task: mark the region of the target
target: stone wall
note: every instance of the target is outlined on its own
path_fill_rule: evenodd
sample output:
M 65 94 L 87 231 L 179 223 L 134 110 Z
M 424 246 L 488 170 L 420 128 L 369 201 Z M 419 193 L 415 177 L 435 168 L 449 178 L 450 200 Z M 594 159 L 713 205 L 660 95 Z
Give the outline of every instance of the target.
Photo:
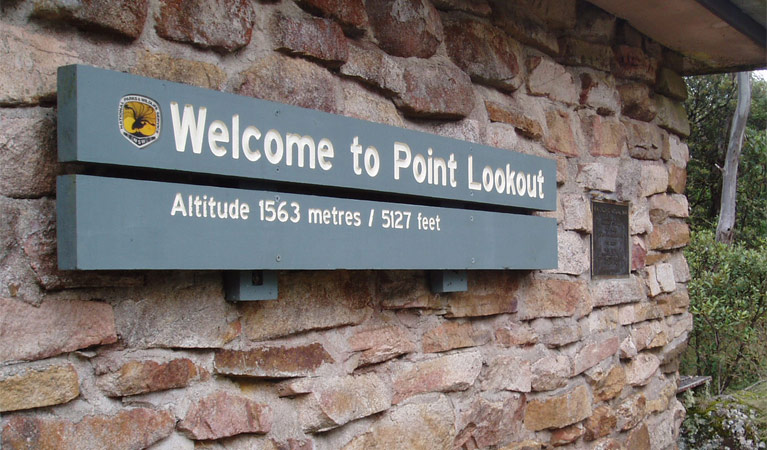
M 680 57 L 590 4 L 573 0 L 281 0 L 131 0 L 10 0 L 0 3 L 0 413 L 1 449 L 38 448 L 416 449 L 538 448 L 672 449 L 684 411 L 675 397 L 679 356 L 692 325 L 686 286 L 690 274 L 681 249 L 689 240 L 685 186 L 689 126 L 681 102 L 687 91 L 677 71 Z M 283 272 L 278 301 L 235 304 L 224 301 L 221 272 L 59 272 L 55 257 L 55 175 L 72 169 L 56 164 L 56 67 L 81 63 L 302 106 L 556 159 L 559 207 L 551 216 L 558 220 L 559 262 L 558 270 L 470 272 L 468 292 L 436 295 L 429 292 L 426 273 L 417 271 Z M 632 274 L 628 279 L 593 281 L 589 272 L 590 198 L 631 201 Z

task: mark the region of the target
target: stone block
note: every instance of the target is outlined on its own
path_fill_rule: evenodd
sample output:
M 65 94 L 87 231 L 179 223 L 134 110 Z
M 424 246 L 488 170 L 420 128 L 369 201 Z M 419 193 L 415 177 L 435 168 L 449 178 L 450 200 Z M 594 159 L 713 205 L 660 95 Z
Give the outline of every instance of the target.
M 598 114 L 606 116 L 614 115 L 621 110 L 620 99 L 615 83 L 615 79 L 610 75 L 599 71 L 587 70 L 581 70 L 579 77 L 581 85 L 581 89 L 579 99 L 580 104 L 594 108 Z
M 679 194 L 683 194 L 685 191 L 687 177 L 687 173 L 686 169 L 675 164 L 672 163 L 668 165 L 669 175 L 669 188 L 671 192 Z
M 183 420 L 177 424 L 177 428 L 191 439 L 198 440 L 205 440 L 218 439 L 244 433 L 251 433 L 264 434 L 269 432 L 273 421 L 271 408 L 243 396 L 223 391 L 220 391 L 209 395 L 192 404 Z
M 667 250 L 679 248 L 686 246 L 690 240 L 690 233 L 689 226 L 683 222 L 668 222 L 654 227 L 648 238 L 649 242 L 649 248 L 652 250 Z
M 491 122 L 499 122 L 508 124 L 514 127 L 515 131 L 519 134 L 529 139 L 540 140 L 543 136 L 543 129 L 539 121 L 525 114 L 521 109 L 503 105 L 494 101 L 486 100 L 485 105 L 489 118 Z
M 486 344 L 491 338 L 490 334 L 477 329 L 469 322 L 447 322 L 430 329 L 425 332 L 422 338 L 422 344 L 423 352 L 428 353 L 442 352 L 460 348 L 473 347 Z
M 640 353 L 625 365 L 627 383 L 633 386 L 642 386 L 648 383 L 657 370 L 660 364 L 660 360 L 654 355 L 650 353 Z
M 652 448 L 649 432 L 647 426 L 643 424 L 643 425 L 637 427 L 629 433 L 626 443 L 626 448 L 633 450 L 651 450 Z
M 592 156 L 616 157 L 620 157 L 627 147 L 626 130 L 622 123 L 616 120 L 612 120 L 606 119 L 596 114 L 582 116 L 582 129 L 587 140 L 589 151 Z
M 576 424 L 570 426 L 552 431 L 550 441 L 550 445 L 555 447 L 564 446 L 575 442 L 585 434 L 585 428 L 580 424 Z
M 619 348 L 620 340 L 617 336 L 611 336 L 609 335 L 593 338 L 577 351 L 573 359 L 573 376 L 580 374 L 586 370 L 597 365 L 602 361 L 616 354 Z
M 541 317 L 564 317 L 573 316 L 579 309 L 583 309 L 583 305 L 587 305 L 589 311 L 592 303 L 588 288 L 584 282 L 553 279 L 534 279 L 528 288 L 526 294 L 520 299 L 518 319 L 525 320 Z
M 0 362 L 41 359 L 95 345 L 110 344 L 117 341 L 114 319 L 114 313 L 110 305 L 100 302 L 46 299 L 37 307 L 16 299 L 0 298 Z
M 663 317 L 663 311 L 653 302 L 639 302 L 619 307 L 618 312 L 618 320 L 621 325 L 627 325 L 635 323 L 658 318 Z
M 669 294 L 659 295 L 654 299 L 665 316 L 676 314 L 680 314 L 687 311 L 690 303 L 689 295 L 686 289 L 677 289 L 676 291 Z
M 277 15 L 272 28 L 275 41 L 275 49 L 291 55 L 300 56 L 319 61 L 324 64 L 334 68 L 340 67 L 348 58 L 348 44 L 341 27 L 335 22 L 329 19 L 316 18 L 308 19 L 299 19 L 282 15 Z
M 410 403 L 394 409 L 379 420 L 375 422 L 367 432 L 352 439 L 342 450 L 391 449 L 406 449 L 441 450 L 452 447 L 456 432 L 454 425 L 455 418 L 453 408 L 449 400 L 441 395 L 437 401 L 422 403 Z
M 663 150 L 667 147 L 664 143 L 664 138 L 663 133 L 659 128 L 652 124 L 644 122 L 629 120 L 624 120 L 624 124 L 626 128 L 629 153 L 632 158 L 643 160 L 652 160 L 656 161 L 661 158 Z
M 384 411 L 391 407 L 392 395 L 389 387 L 378 375 L 371 373 L 362 375 L 320 378 L 313 380 L 309 394 L 296 399 L 302 428 L 304 432 L 323 432 L 341 426 L 351 421 Z
M 584 440 L 591 441 L 610 435 L 616 427 L 617 423 L 617 418 L 609 406 L 604 405 L 595 409 L 590 417 L 584 423 L 585 431 Z
M 563 215 L 562 224 L 565 230 L 570 230 L 591 233 L 593 220 L 591 212 L 590 202 L 581 194 L 561 194 L 560 199 Z
M 660 194 L 649 197 L 650 216 L 653 223 L 658 224 L 665 222 L 667 218 L 671 217 L 676 218 L 685 218 L 689 217 L 689 205 L 686 196 L 678 194 Z
M 551 272 L 575 275 L 579 275 L 584 273 L 589 270 L 590 265 L 589 256 L 589 245 L 587 240 L 580 233 L 567 231 L 559 234 L 558 239 L 558 269 Z M 590 305 L 583 304 L 586 308 Z
M 0 412 L 5 412 L 63 404 L 79 396 L 79 377 L 74 367 L 70 364 L 57 364 L 44 367 L 29 367 L 17 368 L 12 366 L 0 372 Z
M 577 2 L 577 21 L 571 33 L 578 38 L 593 42 L 612 42 L 615 32 L 616 17 L 600 8 L 588 2 Z
M 354 35 L 361 34 L 368 25 L 368 18 L 363 0 L 298 0 L 296 3 L 303 8 L 313 13 L 336 20 L 346 32 Z
M 136 65 L 131 69 L 131 73 L 147 77 L 188 84 L 208 89 L 221 90 L 227 79 L 227 74 L 220 68 L 212 64 L 179 58 L 166 54 L 145 51 L 139 53 Z
M 551 391 L 565 386 L 572 375 L 572 361 L 565 355 L 551 352 L 541 356 L 532 364 L 531 368 L 532 372 L 531 389 L 538 392 L 543 391 Z
M 618 172 L 618 164 L 610 162 L 593 162 L 579 165 L 576 181 L 587 189 L 609 192 L 615 192 L 617 184 Z
M 662 193 L 666 192 L 668 185 L 668 172 L 665 166 L 657 163 L 645 163 L 641 165 L 640 191 L 640 195 L 646 197 L 658 193 Z
M 664 147 L 662 156 L 664 160 L 673 162 L 680 167 L 685 168 L 690 158 L 690 154 L 688 145 L 680 140 L 678 136 L 671 134 L 668 138 L 668 145 Z
M 655 273 L 657 281 L 661 289 L 661 291 L 665 293 L 672 292 L 676 289 L 676 281 L 674 277 L 674 273 L 672 265 L 664 262 L 659 264 L 655 265 Z
M 661 67 L 658 72 L 657 82 L 656 80 L 655 90 L 659 93 L 674 99 L 682 101 L 686 100 L 688 96 L 686 83 L 682 77 L 671 69 L 665 67 Z
M 520 432 L 522 417 L 524 413 L 525 401 L 524 395 L 514 395 L 501 401 L 490 401 L 480 397 L 473 402 L 470 409 L 460 418 L 461 424 L 466 424 L 457 435 L 452 448 L 486 448 L 504 443 L 512 436 L 516 436 Z
M 147 16 L 149 0 L 128 1 L 124 0 L 116 1 L 94 0 L 73 2 L 62 0 L 42 0 L 34 2 L 33 16 L 54 22 L 68 22 L 84 30 L 96 30 L 114 33 L 121 37 L 133 40 L 138 38 L 142 33 Z
M 473 385 L 480 372 L 483 362 L 482 357 L 477 351 L 458 353 L 410 364 L 406 363 L 399 365 L 393 378 L 394 394 L 393 403 L 397 404 L 408 398 L 422 393 L 433 392 L 450 392 L 466 390 Z
M 496 343 L 502 346 L 506 347 L 525 346 L 534 344 L 538 342 L 538 337 L 534 330 L 527 324 L 512 322 L 506 327 L 497 329 L 495 335 Z
M 631 256 L 631 272 L 637 271 L 643 269 L 646 265 L 647 248 L 643 238 L 635 237 L 632 238 Z
M 411 59 L 405 60 L 402 78 L 404 85 L 404 90 L 394 100 L 398 108 L 407 116 L 417 118 L 450 119 L 458 119 L 468 116 L 474 108 L 474 93 L 469 76 L 451 62 L 440 58 L 433 58 L 429 60 Z
M 578 341 L 583 338 L 584 331 L 578 322 L 568 316 L 568 318 L 548 319 L 534 319 L 531 324 L 537 336 L 539 336 L 539 341 L 549 348 L 554 348 L 566 345 Z
M 10 449 L 44 448 L 113 449 L 135 449 L 148 447 L 171 434 L 175 425 L 175 417 L 168 411 L 158 411 L 146 408 L 124 409 L 115 415 L 99 415 L 87 416 L 76 422 L 66 419 L 16 415 L 8 420 L 2 430 L 2 446 Z
M 613 51 L 611 47 L 602 43 L 597 43 L 572 37 L 559 38 L 560 57 L 558 58 L 565 64 L 571 66 L 584 66 L 606 72 L 610 71 L 613 58 Z
M 645 197 L 641 197 L 631 202 L 630 209 L 629 229 L 632 236 L 649 233 L 653 230 L 653 225 L 650 216 L 649 205 Z M 619 186 L 619 191 L 622 191 L 622 186 Z M 641 169 L 637 170 L 641 175 Z
M 325 69 L 308 61 L 297 58 L 293 58 L 278 54 L 273 54 L 265 58 L 260 59 L 243 74 L 242 82 L 235 91 L 239 95 L 254 97 L 337 114 L 339 108 L 338 104 L 339 90 L 338 80 Z
M 216 374 L 262 378 L 277 378 L 307 376 L 314 375 L 324 364 L 332 364 L 336 362 L 320 343 L 290 347 L 286 346 L 262 346 L 242 351 L 223 349 L 216 352 L 214 360 Z
M 591 416 L 592 412 L 591 399 L 588 389 L 584 384 L 560 394 L 547 397 L 538 397 L 528 401 L 524 422 L 526 429 L 533 431 L 538 431 L 553 428 L 561 428 L 581 421 Z
M 3 142 L 0 142 L 0 195 L 16 198 L 33 198 L 51 195 L 55 192 L 55 178 L 59 170 L 56 153 L 56 113 L 50 108 L 16 108 L 2 110 L 3 131 Z
M 549 59 L 540 57 L 533 57 L 527 60 L 528 72 L 527 85 L 528 91 L 531 95 L 540 96 L 545 96 L 554 101 L 558 101 L 571 105 L 578 104 L 579 92 L 572 74 L 563 66 Z
M 373 287 L 367 274 L 359 272 L 333 271 L 325 272 L 299 272 L 284 274 L 280 277 L 279 299 L 271 302 L 259 302 L 239 306 L 242 317 L 243 332 L 248 339 L 256 342 L 306 331 L 361 324 L 371 312 L 368 305 L 372 303 Z
M 171 0 L 162 0 L 159 12 L 155 17 L 156 23 L 155 29 L 158 35 L 165 39 L 189 44 L 206 49 L 210 49 L 223 54 L 230 53 L 247 46 L 251 39 L 255 12 L 251 3 L 245 0 L 217 0 L 213 1 L 195 0 L 181 3 Z
M 344 101 L 342 114 L 344 115 L 368 121 L 386 124 L 398 127 L 403 127 L 404 123 L 393 103 L 388 99 L 373 93 L 369 90 L 355 83 L 345 83 L 342 87 Z
M 56 84 L 57 70 L 59 66 L 80 62 L 80 55 L 65 43 L 51 35 L 31 33 L 24 28 L 4 23 L 2 36 L 0 36 L 0 54 L 7 55 L 25 55 L 22 57 L 6 57 L 3 69 L 0 73 L 0 105 L 27 105 L 38 104 L 42 101 L 53 101 L 56 97 Z
M 547 132 L 544 139 L 544 145 L 552 152 L 562 154 L 566 156 L 579 156 L 580 152 L 579 147 L 575 139 L 574 124 L 569 113 L 565 111 L 553 110 L 546 111 L 546 122 Z
M 446 312 L 445 316 L 449 318 L 476 317 L 513 313 L 518 310 L 518 298 L 520 294 L 522 281 L 525 277 L 521 274 L 507 271 L 469 271 L 468 291 L 451 293 L 447 298 Z
M 548 27 L 554 30 L 561 31 L 572 29 L 576 24 L 576 0 L 525 0 L 521 2 L 522 6 L 535 16 L 539 20 Z
M 369 0 L 365 2 L 368 16 L 372 31 L 381 49 L 394 56 L 428 58 L 434 55 L 444 36 L 443 29 L 439 14 L 431 3 L 421 0 L 394 2 L 383 0 Z
M 590 285 L 591 293 L 595 307 L 608 306 L 642 301 L 647 298 L 638 278 L 634 276 L 628 278 L 618 279 L 605 279 L 593 281 Z
M 497 88 L 504 91 L 512 91 L 517 89 L 522 82 L 520 75 L 519 59 L 522 53 L 521 46 L 510 38 L 499 29 L 485 22 L 463 15 L 443 15 L 443 21 L 445 33 L 445 43 L 448 54 L 455 64 L 467 73 L 475 82 Z
M 535 15 L 530 7 L 530 1 L 524 7 L 501 0 L 491 0 L 492 13 L 491 18 L 492 23 L 500 28 L 516 40 L 522 43 L 533 47 L 549 55 L 556 55 L 560 52 L 556 34 L 545 25 L 542 20 Z
M 621 102 L 621 110 L 622 114 L 633 119 L 646 122 L 651 122 L 657 115 L 657 107 L 655 102 L 651 96 L 652 94 L 651 89 L 647 85 L 639 83 L 629 83 L 618 86 L 618 90 Z
M 634 327 L 633 326 L 630 332 L 630 338 L 633 341 L 637 351 L 641 351 L 650 348 L 662 347 L 668 343 L 668 329 L 661 320 L 644 322 Z
M 640 81 L 651 84 L 655 84 L 659 64 L 657 59 L 648 55 L 640 48 L 624 45 L 617 45 L 613 51 L 614 57 L 613 59 L 612 72 L 616 77 Z
M 626 377 L 624 367 L 619 363 L 610 366 L 604 367 L 600 365 L 594 367 L 585 372 L 586 378 L 591 386 L 595 400 L 602 402 L 608 401 L 619 395 L 622 391 L 626 384 Z
M 348 343 L 351 350 L 362 353 L 359 354 L 358 367 L 382 362 L 404 354 L 410 353 L 416 351 L 415 339 L 410 332 L 401 327 L 395 326 L 388 326 L 359 331 L 349 338 Z
M 106 395 L 112 397 L 118 397 L 134 395 L 170 389 L 185 387 L 198 380 L 209 378 L 209 373 L 187 358 L 180 358 L 165 362 L 159 362 L 151 360 L 139 360 L 127 361 L 112 370 L 97 370 L 97 384 Z
M 437 9 L 444 11 L 460 11 L 481 17 L 488 17 L 493 12 L 487 0 L 433 0 L 432 2 Z
M 646 417 L 646 398 L 644 394 L 637 394 L 627 399 L 618 405 L 615 412 L 618 420 L 617 426 L 621 431 L 625 431 L 635 427 Z
M 524 359 L 513 356 L 499 356 L 490 361 L 487 372 L 484 376 L 482 383 L 482 390 L 489 391 L 503 390 L 521 392 L 526 393 L 531 391 L 532 375 L 532 371 L 530 362 Z
M 659 126 L 671 132 L 684 137 L 688 137 L 691 131 L 689 121 L 683 103 L 679 101 L 675 101 L 667 97 L 660 95 L 656 95 L 654 99 L 656 106 L 657 113 L 656 120 Z

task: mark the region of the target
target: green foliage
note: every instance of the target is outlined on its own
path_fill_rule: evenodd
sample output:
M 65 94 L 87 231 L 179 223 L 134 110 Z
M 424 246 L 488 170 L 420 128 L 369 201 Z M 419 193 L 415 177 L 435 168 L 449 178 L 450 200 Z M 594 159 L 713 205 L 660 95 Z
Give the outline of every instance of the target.
M 752 450 L 767 449 L 767 429 L 765 425 L 765 411 L 743 400 L 740 396 L 754 396 L 753 392 L 742 391 L 733 395 L 721 396 L 713 398 L 699 398 L 693 395 L 692 391 L 686 392 L 683 402 L 687 410 L 687 415 L 683 423 L 679 446 L 682 450 L 716 450 L 726 448 L 733 450 Z M 760 392 L 762 401 L 767 399 L 767 392 Z
M 767 239 L 761 238 L 756 248 L 747 248 L 739 244 L 727 245 L 715 241 L 714 232 L 710 230 L 692 232 L 691 242 L 685 252 L 690 267 L 692 278 L 688 285 L 691 302 L 690 309 L 695 319 L 695 326 L 689 341 L 689 347 L 683 355 L 681 371 L 687 374 L 709 375 L 713 377 L 713 386 L 717 393 L 751 384 L 762 378 L 767 378 L 767 319 Z
M 688 167 L 688 178 L 687 193 L 691 208 L 690 224 L 694 230 L 715 229 L 718 218 L 722 186 L 722 173 L 729 135 L 729 127 L 736 104 L 736 86 L 731 75 L 720 74 L 687 78 L 689 97 L 685 104 L 691 122 L 691 135 L 687 141 L 692 155 Z M 767 80 L 752 79 L 752 100 L 739 170 L 736 229 L 735 240 L 749 247 L 757 246 L 759 237 L 767 236 Z

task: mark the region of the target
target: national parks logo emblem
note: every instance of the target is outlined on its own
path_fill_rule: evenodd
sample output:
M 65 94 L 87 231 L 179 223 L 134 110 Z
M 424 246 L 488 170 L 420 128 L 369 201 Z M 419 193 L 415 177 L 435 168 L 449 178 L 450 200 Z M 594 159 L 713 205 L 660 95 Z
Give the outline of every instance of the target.
M 132 94 L 122 97 L 119 103 L 119 128 L 121 134 L 138 148 L 144 148 L 159 138 L 161 126 L 161 117 L 159 105 L 152 99 L 139 95 Z

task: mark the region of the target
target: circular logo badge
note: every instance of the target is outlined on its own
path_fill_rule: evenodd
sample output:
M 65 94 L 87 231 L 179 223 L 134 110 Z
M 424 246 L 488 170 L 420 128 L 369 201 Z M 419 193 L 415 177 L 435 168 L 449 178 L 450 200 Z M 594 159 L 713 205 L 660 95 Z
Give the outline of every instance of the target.
M 133 94 L 122 97 L 119 103 L 118 123 L 121 134 L 138 148 L 144 148 L 159 138 L 161 126 L 161 115 L 159 105 L 152 99 L 140 95 Z

